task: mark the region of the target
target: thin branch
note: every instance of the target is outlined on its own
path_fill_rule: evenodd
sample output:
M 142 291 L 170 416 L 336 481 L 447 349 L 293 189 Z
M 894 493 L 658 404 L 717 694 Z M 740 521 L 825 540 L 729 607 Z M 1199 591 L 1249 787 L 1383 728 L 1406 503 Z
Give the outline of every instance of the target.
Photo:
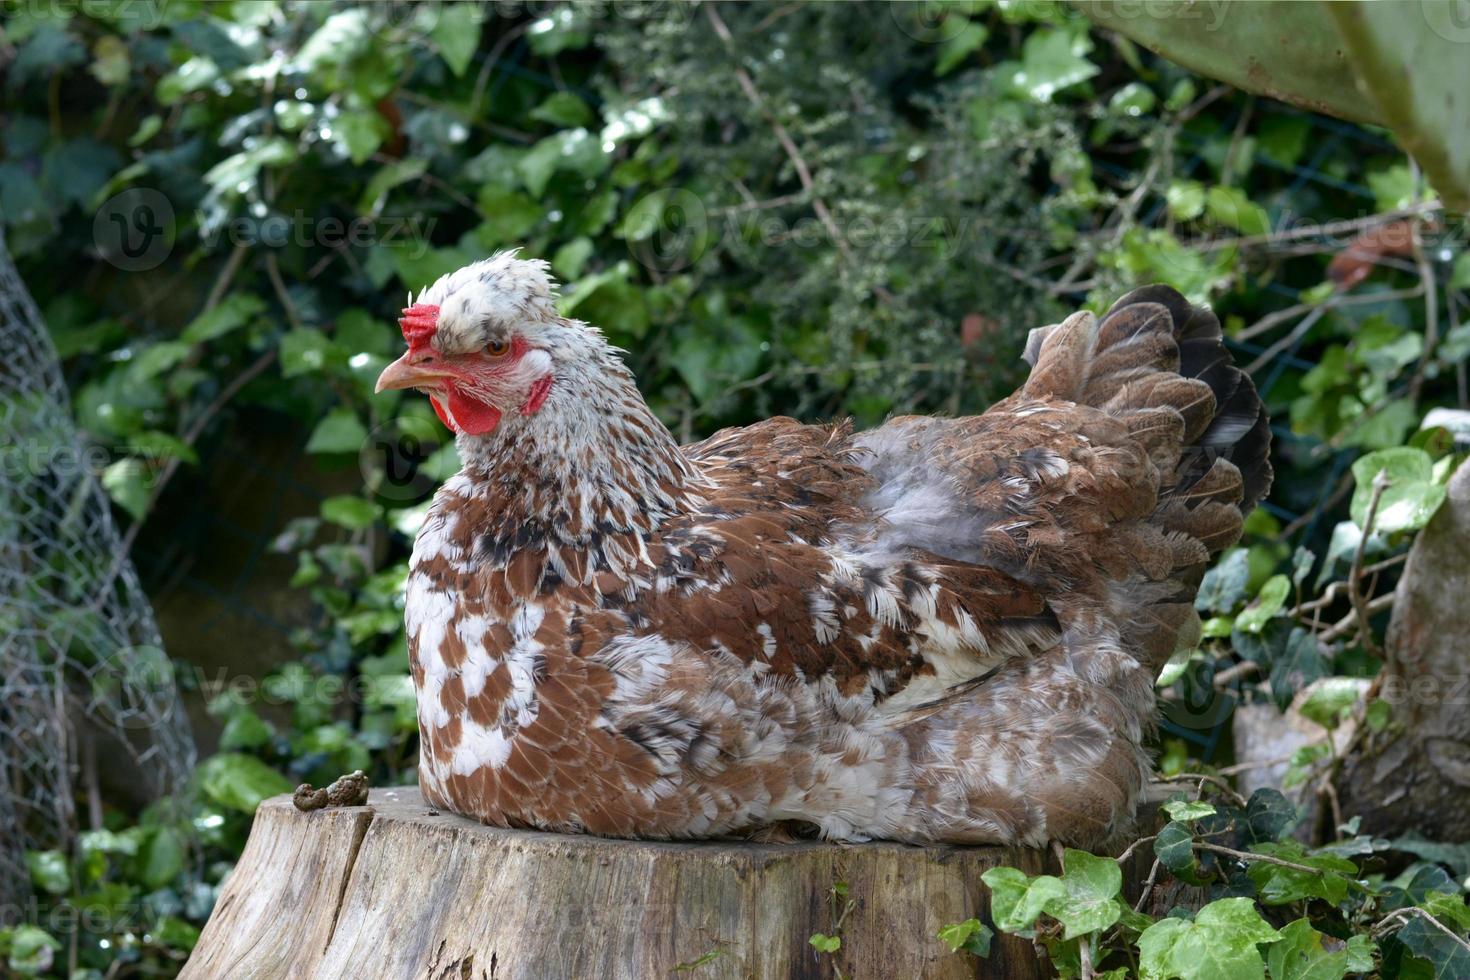
M 1438 292 L 1433 265 L 1423 242 L 1420 228 L 1415 224 L 1412 233 L 1416 263 L 1424 295 L 1425 332 L 1422 353 L 1410 382 L 1408 396 L 1413 402 L 1418 402 L 1428 366 L 1438 343 Z
M 1155 884 L 1161 864 L 1160 859 L 1156 858 L 1153 862 L 1149 873 L 1145 880 L 1143 889 L 1134 907 L 1135 912 L 1141 911 L 1148 899 Z
M 1318 636 L 1319 643 L 1329 643 L 1338 639 L 1345 635 L 1356 626 L 1359 620 L 1359 611 L 1355 608 L 1343 618 Z M 1366 610 L 1370 617 L 1391 607 L 1394 599 L 1393 593 L 1389 593 L 1373 599 L 1367 603 Z
M 1259 671 L 1261 665 L 1255 661 L 1245 660 L 1218 672 L 1213 679 L 1213 685 L 1217 690 L 1227 688 L 1237 680 Z
M 1152 835 L 1135 841 L 1126 848 L 1115 860 L 1121 865 L 1125 863 L 1139 847 L 1155 840 L 1157 835 Z
M 288 320 L 293 330 L 302 330 L 304 326 L 294 303 L 290 297 L 280 272 L 277 257 L 275 251 L 268 251 L 266 257 L 267 275 L 278 298 L 282 305 Z
M 1392 482 L 1385 471 L 1380 471 L 1374 478 L 1372 485 L 1372 494 L 1360 538 L 1355 551 L 1352 567 L 1347 581 L 1350 598 L 1357 616 L 1358 640 L 1366 652 L 1382 660 L 1382 651 L 1371 631 L 1368 599 L 1362 591 L 1363 561 L 1368 541 L 1371 535 L 1382 496 Z
M 1184 772 L 1159 781 L 1163 785 L 1188 782 L 1207 783 L 1213 784 L 1243 807 L 1247 802 L 1244 797 L 1238 792 L 1225 780 L 1218 776 L 1210 774 L 1193 772 Z
M 1413 906 L 1395 910 L 1375 924 L 1370 931 L 1376 937 L 1403 926 L 1406 922 L 1399 922 L 1388 928 L 1393 919 L 1405 920 L 1416 915 L 1424 919 L 1451 938 L 1454 942 L 1467 951 L 1470 951 L 1470 943 L 1445 925 L 1436 917 L 1423 909 Z
M 1318 876 L 1323 875 L 1323 869 L 1288 861 L 1268 855 L 1242 851 L 1209 842 L 1197 841 L 1191 845 L 1196 850 L 1202 850 L 1229 856 L 1242 861 L 1267 863 Z

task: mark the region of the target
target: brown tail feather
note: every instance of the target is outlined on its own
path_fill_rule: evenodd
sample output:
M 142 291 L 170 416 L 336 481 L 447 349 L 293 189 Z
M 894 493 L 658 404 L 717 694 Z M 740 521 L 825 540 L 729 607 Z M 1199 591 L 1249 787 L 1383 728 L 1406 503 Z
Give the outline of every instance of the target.
M 1244 517 L 1268 491 L 1272 476 L 1269 460 L 1270 434 L 1265 409 L 1250 378 L 1234 364 L 1224 344 L 1218 319 L 1207 309 L 1193 306 L 1173 288 L 1157 285 L 1135 290 L 1118 301 L 1100 321 L 1080 313 L 1055 326 L 1033 331 L 1025 356 L 1034 368 L 1023 391 L 1028 396 L 1061 398 L 1103 409 L 1121 420 L 1165 474 L 1156 509 L 1146 522 L 1168 540 L 1168 571 L 1160 577 L 1150 562 L 1139 561 L 1123 588 L 1133 613 L 1122 639 L 1157 664 L 1179 645 L 1197 641 L 1197 618 L 1192 607 L 1195 591 L 1207 561 L 1239 538 Z

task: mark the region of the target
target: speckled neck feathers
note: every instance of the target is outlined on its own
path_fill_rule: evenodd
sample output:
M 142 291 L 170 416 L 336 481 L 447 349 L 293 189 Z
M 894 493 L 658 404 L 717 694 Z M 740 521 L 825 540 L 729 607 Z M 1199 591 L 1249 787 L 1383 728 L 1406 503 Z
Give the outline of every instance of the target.
M 578 323 L 563 320 L 552 349 L 556 370 L 549 394 L 535 414 L 511 418 L 487 436 L 459 435 L 458 446 L 466 479 L 484 508 L 472 555 L 496 567 L 514 553 L 528 549 L 544 557 L 552 573 L 565 579 L 568 564 L 583 572 L 583 562 L 572 559 L 570 551 L 586 552 L 586 575 L 601 569 L 623 572 L 640 558 L 624 551 L 659 528 L 670 517 L 699 507 L 701 478 L 664 425 L 651 412 L 615 351 L 595 332 Z

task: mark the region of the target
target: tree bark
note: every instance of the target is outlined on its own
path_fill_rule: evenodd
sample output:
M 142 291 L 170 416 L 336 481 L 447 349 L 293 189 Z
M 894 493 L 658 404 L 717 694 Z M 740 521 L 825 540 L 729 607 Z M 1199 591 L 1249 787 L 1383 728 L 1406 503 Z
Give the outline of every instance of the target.
M 1470 840 L 1470 678 L 1470 464 L 1466 463 L 1451 477 L 1446 501 L 1413 545 L 1395 596 L 1387 642 L 1388 655 L 1379 696 L 1391 703 L 1393 723 L 1383 734 L 1366 739 L 1363 749 L 1346 759 L 1336 786 L 1344 816 L 1362 815 L 1362 831 L 1388 837 L 1411 829 L 1436 840 Z
M 996 934 L 988 960 L 949 951 L 935 936 L 942 926 L 974 917 L 988 922 L 988 891 L 979 876 L 990 868 L 1006 864 L 1036 875 L 1046 868 L 1043 854 L 1029 849 L 918 847 L 882 842 L 859 845 L 717 841 L 682 843 L 628 841 L 491 828 L 428 808 L 415 788 L 373 790 L 368 806 L 300 813 L 285 796 L 262 803 L 247 845 L 182 976 L 183 980 L 306 978 L 477 980 L 650 980 L 654 978 L 1039 978 L 1050 974 L 1028 940 Z M 833 954 L 819 953 L 808 941 L 817 933 L 840 936 L 842 946 Z M 847 886 L 845 900 L 831 891 L 839 881 Z

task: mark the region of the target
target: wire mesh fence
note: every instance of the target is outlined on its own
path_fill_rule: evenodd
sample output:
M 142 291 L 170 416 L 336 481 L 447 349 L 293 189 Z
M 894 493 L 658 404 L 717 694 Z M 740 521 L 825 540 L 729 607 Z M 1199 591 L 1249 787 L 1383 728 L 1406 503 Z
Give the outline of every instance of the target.
M 44 325 L 0 238 L 0 389 L 0 627 L 0 914 L 18 907 L 29 890 L 26 851 L 68 848 L 78 828 L 77 798 L 97 795 L 98 765 L 129 760 L 150 792 L 159 798 L 180 792 L 192 772 L 196 753 L 152 612 L 120 541 L 106 497 L 94 476 L 94 460 L 78 436 L 55 352 Z

